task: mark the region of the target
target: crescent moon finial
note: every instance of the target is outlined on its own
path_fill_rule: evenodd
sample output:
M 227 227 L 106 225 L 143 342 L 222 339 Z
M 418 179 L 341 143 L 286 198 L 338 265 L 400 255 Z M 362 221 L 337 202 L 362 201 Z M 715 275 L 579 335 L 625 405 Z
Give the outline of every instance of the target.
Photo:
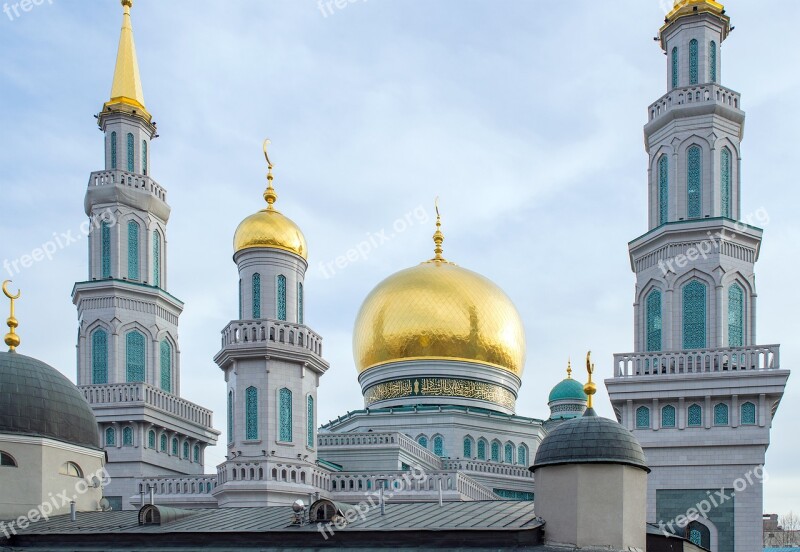
M 593 409 L 593 396 L 596 392 L 596 384 L 592 380 L 592 376 L 595 369 L 595 365 L 591 361 L 591 351 L 587 351 L 586 364 L 588 375 L 588 380 L 584 387 L 584 391 L 588 397 L 587 404 L 587 409 Z
M 268 167 L 268 175 L 267 173 L 268 186 L 263 195 L 264 199 L 268 204 L 268 210 L 274 210 L 273 204 L 277 201 L 277 194 L 272 184 L 273 180 L 273 176 L 272 172 L 273 166 L 268 154 L 268 148 L 271 144 L 271 140 L 268 138 L 263 141 L 263 151 Z
M 21 290 L 18 289 L 16 295 L 12 295 L 8 290 L 8 286 L 11 282 L 11 280 L 5 280 L 2 285 L 2 290 L 5 296 L 10 299 L 10 315 L 7 320 L 7 324 L 9 328 L 9 333 L 6 334 L 4 340 L 5 344 L 9 346 L 9 351 L 14 352 L 16 348 L 20 343 L 20 338 L 15 332 L 15 330 L 18 326 L 18 322 L 15 316 L 14 302 L 21 296 Z
M 268 155 L 268 148 L 271 144 L 271 140 L 268 138 L 264 140 L 263 145 L 263 152 L 269 168 L 272 169 L 273 165 Z
M 2 290 L 6 297 L 12 300 L 15 300 L 20 298 L 21 294 L 21 290 L 18 289 L 18 291 L 16 295 L 12 295 L 8 290 L 8 284 L 12 283 L 12 281 L 11 280 L 7 280 L 3 282 L 2 286 Z

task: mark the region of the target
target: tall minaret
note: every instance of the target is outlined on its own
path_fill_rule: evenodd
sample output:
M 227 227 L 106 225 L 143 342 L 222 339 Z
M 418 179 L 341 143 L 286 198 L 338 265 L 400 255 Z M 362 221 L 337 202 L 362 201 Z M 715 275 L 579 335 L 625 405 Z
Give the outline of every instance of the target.
M 145 106 L 131 23 L 132 0 L 122 0 L 123 18 L 111 95 L 96 119 L 105 137 L 105 170 L 91 173 L 83 207 L 90 220 L 88 280 L 76 283 L 72 294 L 80 322 L 77 349 L 77 382 L 94 409 L 109 459 L 108 469 L 113 481 L 105 493 L 115 506 L 131 507 L 130 498 L 138 493 L 136 477 L 175 474 L 203 474 L 203 450 L 216 442 L 217 432 L 211 426 L 211 412 L 180 398 L 180 352 L 178 342 L 178 320 L 184 305 L 167 291 L 167 250 L 166 227 L 170 212 L 165 189 L 151 178 L 151 141 L 157 137 L 155 124 Z
M 227 390 L 227 461 L 217 467 L 219 485 L 214 492 L 220 507 L 287 505 L 323 489 L 326 472 L 316 466 L 317 390 L 319 379 L 330 367 L 322 357 L 322 339 L 305 324 L 304 277 L 308 266 L 306 241 L 299 227 L 274 207 L 277 197 L 273 184 L 273 166 L 267 153 L 269 141 L 265 141 L 264 152 L 268 166 L 268 186 L 263 195 L 267 204 L 265 208 L 246 218 L 239 224 L 234 237 L 234 258 L 239 274 L 239 298 L 238 319 L 230 322 L 222 332 L 222 348 L 214 359 L 224 373 Z
M 740 152 L 745 117 L 738 93 L 719 84 L 722 73 L 722 45 L 733 28 L 723 6 L 712 0 L 677 0 L 658 35 L 667 59 L 667 93 L 648 108 L 648 121 L 644 128 L 648 161 L 649 231 L 629 243 L 631 266 L 637 277 L 634 304 L 634 353 L 615 355 L 615 377 L 605 381 L 619 420 L 636 434 L 643 447 L 652 471 L 649 479 L 648 521 L 667 524 L 712 497 L 717 498 L 708 511 L 686 527 L 672 527 L 713 551 L 750 551 L 762 548 L 762 485 L 759 477 L 769 442 L 771 421 L 781 400 L 789 371 L 780 369 L 778 345 L 756 346 L 756 293 L 754 267 L 760 252 L 762 230 L 742 222 Z M 714 494 L 723 489 L 737 492 L 726 501 Z

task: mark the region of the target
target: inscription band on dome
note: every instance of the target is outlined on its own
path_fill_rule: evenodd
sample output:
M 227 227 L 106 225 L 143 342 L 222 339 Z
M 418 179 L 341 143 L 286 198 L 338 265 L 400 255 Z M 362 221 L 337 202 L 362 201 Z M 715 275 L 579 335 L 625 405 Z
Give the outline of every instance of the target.
M 516 397 L 511 391 L 499 385 L 471 380 L 454 378 L 422 377 L 394 380 L 377 384 L 365 390 L 364 395 L 366 406 L 385 400 L 409 397 L 456 397 L 481 400 L 497 404 L 513 411 L 515 405 Z

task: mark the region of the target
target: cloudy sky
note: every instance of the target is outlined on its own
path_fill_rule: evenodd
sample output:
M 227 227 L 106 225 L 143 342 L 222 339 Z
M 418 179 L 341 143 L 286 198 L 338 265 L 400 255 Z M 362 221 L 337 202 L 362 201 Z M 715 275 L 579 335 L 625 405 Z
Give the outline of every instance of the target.
M 666 92 L 666 60 L 653 38 L 663 18 L 665 0 L 574 1 L 356 0 L 328 10 L 316 0 L 135 0 L 133 19 L 146 102 L 162 136 L 151 146 L 152 175 L 169 190 L 169 291 L 186 302 L 181 322 L 182 395 L 216 411 L 215 426 L 225 429 L 223 377 L 211 359 L 219 347 L 219 332 L 237 313 L 237 272 L 231 258 L 233 233 L 240 219 L 261 208 L 265 168 L 260 149 L 263 138 L 271 137 L 280 209 L 303 227 L 311 253 L 306 285 L 306 322 L 324 337 L 330 368 L 319 389 L 320 421 L 363 406 L 351 355 L 351 330 L 359 304 L 374 285 L 393 272 L 432 256 L 433 197 L 441 196 L 447 257 L 496 281 L 517 304 L 527 328 L 528 360 L 517 413 L 546 418 L 546 393 L 563 375 L 568 356 L 579 360 L 592 348 L 601 378 L 612 376 L 612 353 L 632 350 L 632 304 L 634 284 L 625 244 L 646 230 L 646 158 L 641 135 L 648 105 Z M 62 232 L 79 231 L 88 173 L 103 168 L 103 138 L 93 118 L 109 94 L 122 11 L 116 0 L 39 0 L 30 12 L 0 13 L 0 161 L 3 204 L 0 261 L 18 259 Z M 743 214 L 765 209 L 769 215 L 759 264 L 759 343 L 783 342 L 781 367 L 792 368 L 800 358 L 797 283 L 800 224 L 797 217 L 796 140 L 800 50 L 791 45 L 800 6 L 795 0 L 773 0 L 768 11 L 756 0 L 730 0 L 727 7 L 737 29 L 723 46 L 723 84 L 741 92 L 748 118 L 743 153 Z M 76 313 L 69 296 L 74 282 L 87 277 L 85 239 L 12 276 L 24 293 L 18 307 L 23 352 L 47 361 L 75 380 Z M 794 427 L 800 413 L 795 375 L 778 412 L 767 457 L 766 511 L 800 510 Z M 333 274 L 329 264 L 368 236 L 386 230 L 394 238 Z M 225 455 L 219 446 L 207 454 L 209 472 Z M 613 415 L 602 386 L 598 406 L 603 415 Z

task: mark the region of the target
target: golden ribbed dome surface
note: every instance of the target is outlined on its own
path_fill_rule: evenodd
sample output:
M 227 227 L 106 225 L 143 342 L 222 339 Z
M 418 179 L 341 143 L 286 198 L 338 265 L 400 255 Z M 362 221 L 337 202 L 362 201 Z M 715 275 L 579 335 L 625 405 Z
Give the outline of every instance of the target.
M 284 250 L 298 255 L 307 260 L 307 246 L 305 238 L 299 227 L 290 219 L 274 209 L 264 209 L 246 218 L 239 224 L 234 237 L 234 253 L 249 248 L 272 248 Z
M 447 262 L 433 260 L 399 272 L 382 281 L 366 298 L 356 318 L 353 343 L 355 361 L 359 374 L 377 365 L 403 360 L 426 359 L 461 360 L 488 364 L 521 376 L 524 369 L 525 345 L 523 325 L 517 310 L 508 296 L 490 280 L 474 272 Z

